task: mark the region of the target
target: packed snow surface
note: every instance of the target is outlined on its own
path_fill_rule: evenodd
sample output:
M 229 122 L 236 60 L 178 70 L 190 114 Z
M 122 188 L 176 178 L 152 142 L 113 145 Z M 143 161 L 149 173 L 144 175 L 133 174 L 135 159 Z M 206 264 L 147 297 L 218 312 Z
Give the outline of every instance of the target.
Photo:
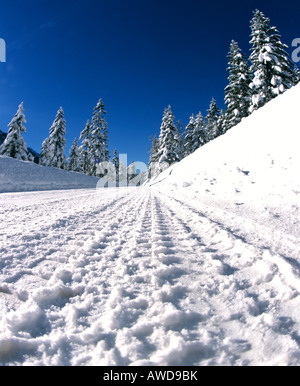
M 141 188 L 100 189 L 15 193 L 0 194 L 1 241 L 0 252 L 0 363 L 4 365 L 232 365 L 300 365 L 300 256 L 299 233 L 300 229 L 299 132 L 298 109 L 300 90 L 298 85 L 252 115 L 225 135 L 210 143 Z

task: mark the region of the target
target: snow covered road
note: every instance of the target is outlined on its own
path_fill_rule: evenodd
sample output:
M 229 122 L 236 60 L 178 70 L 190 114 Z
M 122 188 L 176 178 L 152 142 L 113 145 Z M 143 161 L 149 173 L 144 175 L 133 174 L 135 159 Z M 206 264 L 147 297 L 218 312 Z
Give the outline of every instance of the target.
M 60 191 L 6 194 L 0 194 L 0 364 L 7 365 L 250 365 L 300 365 L 300 256 L 296 238 L 289 234 L 282 249 L 272 242 L 272 235 L 262 234 L 260 225 L 252 223 L 245 226 L 246 219 L 232 216 L 229 212 L 213 211 L 199 201 L 188 200 L 179 193 L 165 193 L 153 188 Z

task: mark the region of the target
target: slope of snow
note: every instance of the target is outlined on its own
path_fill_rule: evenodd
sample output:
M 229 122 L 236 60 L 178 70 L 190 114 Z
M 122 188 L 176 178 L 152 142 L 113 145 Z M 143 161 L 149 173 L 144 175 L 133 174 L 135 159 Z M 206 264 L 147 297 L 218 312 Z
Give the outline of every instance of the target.
M 269 103 L 222 136 L 206 145 L 179 163 L 170 168 L 150 182 L 150 186 L 156 187 L 162 191 L 176 195 L 180 190 L 180 196 L 184 195 L 189 202 L 206 204 L 217 218 L 219 208 L 223 217 L 222 210 L 226 211 L 226 216 L 240 216 L 275 230 L 282 229 L 289 235 L 298 236 L 300 232 L 299 204 L 300 198 L 300 153 L 299 149 L 300 137 L 299 105 L 300 95 L 300 84 Z
M 91 188 L 95 188 L 99 179 L 87 176 L 83 174 L 71 172 L 49 167 L 45 167 L 37 165 L 31 162 L 23 162 L 11 158 L 0 156 L 0 193 L 9 192 L 15 192 L 38 191 L 46 190 L 69 189 Z
M 212 142 L 150 182 L 151 187 L 133 188 L 31 192 L 0 194 L 0 238 L 0 365 L 106 365 L 110 366 L 183 365 L 300 365 L 300 259 L 299 230 L 299 126 L 297 112 L 300 95 L 300 85 L 265 106 L 222 137 Z

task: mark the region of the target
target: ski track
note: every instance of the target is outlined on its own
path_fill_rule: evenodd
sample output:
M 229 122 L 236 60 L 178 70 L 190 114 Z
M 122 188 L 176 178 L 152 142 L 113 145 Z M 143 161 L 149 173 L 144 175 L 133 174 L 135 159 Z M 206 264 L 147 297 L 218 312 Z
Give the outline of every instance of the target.
M 3 195 L 0 210 L 1 228 L 0 266 L 0 365 L 106 365 L 110 366 L 131 365 L 300 365 L 299 269 L 294 258 L 286 258 L 245 239 L 179 198 L 169 196 L 154 189 L 106 189 L 98 193 L 87 191 L 29 193 L 21 197 L 17 195 Z

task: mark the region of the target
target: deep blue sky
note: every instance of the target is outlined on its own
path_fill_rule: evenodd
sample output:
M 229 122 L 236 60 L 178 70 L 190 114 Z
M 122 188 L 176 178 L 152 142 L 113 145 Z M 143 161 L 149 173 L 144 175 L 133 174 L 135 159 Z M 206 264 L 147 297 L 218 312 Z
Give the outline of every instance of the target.
M 7 132 L 7 125 L 15 113 L 20 102 L 24 102 L 27 125 L 26 144 L 39 152 L 43 140 L 48 136 L 50 127 L 60 106 L 64 108 L 67 125 L 67 156 L 74 137 L 78 137 L 86 122 L 91 116 L 98 99 L 102 98 L 107 110 L 107 121 L 109 125 L 109 142 L 111 153 L 116 147 L 119 152 L 128 154 L 128 160 L 148 162 L 150 144 L 149 137 L 158 134 L 164 108 L 170 104 L 177 119 L 186 125 L 191 114 L 200 111 L 205 115 L 211 100 L 214 96 L 220 108 L 224 107 L 224 89 L 227 84 L 227 55 L 231 39 L 237 40 L 245 55 L 249 55 L 250 22 L 253 10 L 257 8 L 264 12 L 281 33 L 283 42 L 290 46 L 293 38 L 300 38 L 300 1 L 247 1 L 151 0 L 2 0 L 0 11 L 0 37 L 7 42 L 7 63 L 0 63 L 0 130 Z

